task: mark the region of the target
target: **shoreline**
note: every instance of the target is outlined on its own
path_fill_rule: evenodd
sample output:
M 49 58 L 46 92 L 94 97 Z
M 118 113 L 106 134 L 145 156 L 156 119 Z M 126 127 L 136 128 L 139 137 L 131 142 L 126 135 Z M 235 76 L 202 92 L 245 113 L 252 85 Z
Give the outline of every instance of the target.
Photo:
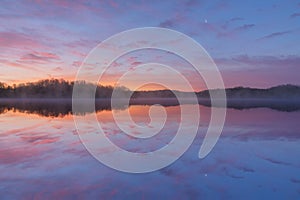
M 96 110 L 109 109 L 107 110 L 116 109 L 123 109 L 129 106 L 140 105 L 149 106 L 159 104 L 165 107 L 182 105 L 195 104 L 201 105 L 207 107 L 211 107 L 224 108 L 223 101 L 218 102 L 218 100 L 215 101 L 215 105 L 212 106 L 209 98 L 198 98 L 196 103 L 192 99 L 188 98 L 183 98 L 182 102 L 180 102 L 175 98 L 132 98 L 129 102 L 124 99 L 118 99 L 115 105 L 112 109 L 111 103 L 111 99 L 107 98 L 99 98 L 95 100 L 95 106 Z M 72 108 L 73 104 L 72 98 L 0 98 L 0 108 L 13 108 L 25 110 L 29 110 L 44 109 L 50 111 L 59 111 L 60 108 L 66 111 L 72 112 Z M 228 98 L 226 101 L 226 108 L 231 109 L 236 109 L 240 110 L 247 109 L 264 108 L 268 108 L 279 111 L 284 111 L 288 112 L 300 110 L 300 99 L 291 99 L 251 98 Z M 90 103 L 91 99 L 84 99 L 75 102 L 83 106 L 82 112 L 89 112 L 89 110 L 84 110 L 85 102 Z

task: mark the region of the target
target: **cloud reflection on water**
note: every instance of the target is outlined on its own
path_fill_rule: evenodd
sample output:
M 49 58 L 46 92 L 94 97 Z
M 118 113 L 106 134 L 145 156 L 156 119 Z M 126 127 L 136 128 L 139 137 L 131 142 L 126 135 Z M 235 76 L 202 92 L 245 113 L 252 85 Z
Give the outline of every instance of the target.
M 106 167 L 91 157 L 80 142 L 75 130 L 72 115 L 68 114 L 63 117 L 43 116 L 10 110 L 0 115 L 1 130 L 0 137 L 0 179 L 1 199 L 20 198 L 34 198 L 38 199 L 53 198 L 119 198 L 130 197 L 134 199 L 147 198 L 241 198 L 246 195 L 250 198 L 256 198 L 262 195 L 271 198 L 299 198 L 299 174 L 300 162 L 298 158 L 300 129 L 298 122 L 300 112 L 280 112 L 265 108 L 245 110 L 228 109 L 225 127 L 220 139 L 215 148 L 207 158 L 199 161 L 197 154 L 207 127 L 210 116 L 210 111 L 209 107 L 200 106 L 201 118 L 199 133 L 193 144 L 189 149 L 180 159 L 170 166 L 156 172 L 146 174 L 136 175 L 121 173 Z M 102 124 L 109 138 L 115 143 L 132 151 L 144 151 L 156 149 L 169 142 L 178 125 L 180 113 L 177 106 L 166 107 L 169 116 L 166 126 L 158 136 L 143 142 L 127 136 L 116 127 L 110 110 L 104 110 L 97 113 L 97 117 Z M 144 123 L 148 121 L 148 106 L 135 105 L 130 107 L 130 113 L 137 122 Z M 86 128 L 93 132 L 93 126 Z M 99 150 L 105 153 L 105 149 Z

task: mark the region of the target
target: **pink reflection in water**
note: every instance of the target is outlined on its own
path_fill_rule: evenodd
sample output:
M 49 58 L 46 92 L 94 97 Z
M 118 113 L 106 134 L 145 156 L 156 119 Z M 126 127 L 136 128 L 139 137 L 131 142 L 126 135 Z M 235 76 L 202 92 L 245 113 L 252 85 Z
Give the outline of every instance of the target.
M 299 185 L 300 179 L 299 172 L 300 164 L 299 155 L 300 149 L 299 145 L 300 131 L 298 124 L 300 112 L 280 112 L 264 108 L 245 110 L 228 109 L 227 118 L 223 134 L 211 154 L 203 160 L 199 160 L 197 155 L 210 118 L 210 108 L 200 106 L 201 120 L 197 139 L 184 156 L 170 166 L 159 171 L 147 174 L 136 175 L 121 173 L 106 167 L 89 155 L 80 141 L 75 130 L 74 123 L 71 115 L 57 118 L 53 117 L 43 117 L 33 114 L 27 114 L 10 111 L 0 115 L 1 130 L 0 135 L 0 195 L 1 199 L 22 198 L 30 199 L 93 198 L 128 198 L 137 199 L 146 198 L 241 198 L 245 195 L 255 198 L 258 193 L 270 198 L 299 197 Z M 147 151 L 159 148 L 169 142 L 176 132 L 180 118 L 180 108 L 176 106 L 166 107 L 168 118 L 165 128 L 155 137 L 144 141 L 130 137 L 120 131 L 114 122 L 111 111 L 106 110 L 97 113 L 97 117 L 109 138 L 118 145 L 132 151 Z M 136 123 L 149 123 L 149 106 L 130 106 L 130 112 Z M 100 148 L 99 154 L 109 150 Z M 93 132 L 93 126 L 86 128 Z M 250 193 L 245 192 L 246 187 Z

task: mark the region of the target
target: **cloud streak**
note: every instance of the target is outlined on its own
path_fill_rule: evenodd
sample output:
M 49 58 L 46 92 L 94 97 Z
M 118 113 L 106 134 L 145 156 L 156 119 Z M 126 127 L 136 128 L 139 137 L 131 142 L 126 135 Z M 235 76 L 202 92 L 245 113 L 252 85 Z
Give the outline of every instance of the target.
M 56 61 L 60 60 L 60 57 L 57 55 L 53 53 L 45 52 L 32 52 L 34 53 L 30 53 L 25 55 L 20 58 L 21 61 L 45 61 L 47 62 L 52 61 Z
M 34 39 L 30 36 L 26 34 L 17 32 L 0 32 L 0 48 L 19 48 L 23 49 L 28 48 L 36 48 L 45 47 L 36 39 Z
M 229 58 L 216 58 L 215 60 L 218 65 L 230 65 L 235 66 L 233 65 L 243 66 L 245 65 L 253 67 L 267 67 L 265 66 L 272 67 L 278 67 L 282 68 L 289 67 L 296 67 L 294 68 L 300 67 L 300 56 L 293 55 L 285 56 L 251 56 L 253 57 L 246 55 L 239 55 Z
M 300 13 L 292 13 L 294 14 L 290 15 L 290 18 L 293 18 L 300 17 Z
M 233 22 L 234 21 L 240 21 L 244 20 L 244 18 L 238 17 L 233 17 L 235 18 L 231 18 L 229 21 Z
M 243 25 L 238 27 L 234 30 L 241 31 L 245 31 L 250 29 L 254 27 L 256 25 L 254 24 L 245 24 Z
M 29 66 L 23 63 L 21 63 L 18 61 L 12 61 L 4 59 L 0 60 L 0 65 L 3 65 L 5 67 L 11 68 L 10 67 L 23 69 L 24 71 L 24 69 L 27 70 L 39 72 L 41 70 L 39 70 L 32 66 Z
M 269 34 L 257 39 L 258 40 L 264 40 L 273 38 L 285 35 L 292 33 L 292 31 L 283 31 L 279 32 L 276 32 Z

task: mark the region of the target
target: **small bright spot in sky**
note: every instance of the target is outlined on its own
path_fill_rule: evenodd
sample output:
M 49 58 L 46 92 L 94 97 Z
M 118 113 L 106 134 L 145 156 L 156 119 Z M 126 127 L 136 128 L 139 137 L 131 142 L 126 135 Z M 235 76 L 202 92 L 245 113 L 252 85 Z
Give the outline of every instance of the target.
M 207 19 L 203 20 L 206 22 L 204 23 L 208 23 Z

